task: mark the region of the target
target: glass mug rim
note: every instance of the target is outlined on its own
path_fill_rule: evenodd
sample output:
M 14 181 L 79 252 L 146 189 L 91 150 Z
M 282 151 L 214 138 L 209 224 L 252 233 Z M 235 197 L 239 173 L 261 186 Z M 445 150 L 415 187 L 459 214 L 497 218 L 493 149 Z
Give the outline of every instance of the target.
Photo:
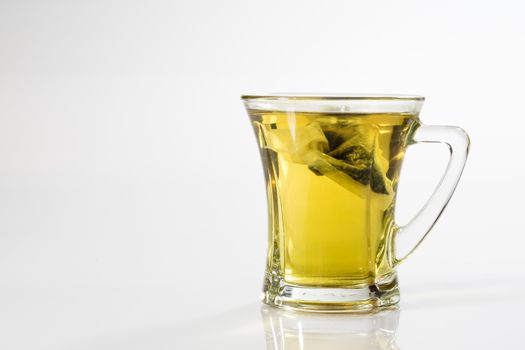
M 241 98 L 245 100 L 256 99 L 266 99 L 270 100 L 277 99 L 284 99 L 293 100 L 298 99 L 319 100 L 330 99 L 345 100 L 349 99 L 353 100 L 356 99 L 360 100 L 363 99 L 400 100 L 425 100 L 424 96 L 413 94 L 388 94 L 348 93 L 252 93 L 247 94 L 242 94 Z
M 363 113 L 403 113 L 417 115 L 421 110 L 425 97 L 418 95 L 390 94 L 347 94 L 329 93 L 325 94 L 315 93 L 272 93 L 268 94 L 243 94 L 241 97 L 247 109 L 254 110 L 296 112 L 360 114 Z

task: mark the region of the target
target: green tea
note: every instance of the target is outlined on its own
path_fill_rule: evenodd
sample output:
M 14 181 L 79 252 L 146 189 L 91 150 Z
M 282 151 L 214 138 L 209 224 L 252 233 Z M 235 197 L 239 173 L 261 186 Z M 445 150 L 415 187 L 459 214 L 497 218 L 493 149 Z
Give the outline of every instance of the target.
M 248 110 L 257 136 L 265 172 L 269 209 L 269 245 L 267 269 L 267 280 L 283 281 L 290 285 L 324 287 L 351 287 L 373 283 L 377 278 L 390 272 L 391 268 L 387 260 L 388 238 L 394 219 L 394 203 L 400 168 L 406 146 L 407 134 L 418 116 L 410 114 L 368 114 L 293 112 Z

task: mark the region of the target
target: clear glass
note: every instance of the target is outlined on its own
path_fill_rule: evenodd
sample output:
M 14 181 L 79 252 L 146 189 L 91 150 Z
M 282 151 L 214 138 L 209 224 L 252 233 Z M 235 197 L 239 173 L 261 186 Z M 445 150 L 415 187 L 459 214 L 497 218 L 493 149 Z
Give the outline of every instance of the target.
M 419 114 L 424 98 L 418 96 L 327 95 L 245 95 L 243 99 L 255 132 L 261 156 L 266 182 L 269 218 L 268 253 L 262 300 L 267 304 L 280 307 L 313 311 L 368 311 L 395 304 L 400 300 L 395 267 L 410 254 L 430 230 L 446 206 L 460 178 L 467 156 L 469 144 L 468 136 L 460 128 L 447 126 L 429 126 L 420 124 Z M 443 178 L 427 203 L 409 224 L 401 227 L 394 222 L 396 192 L 403 159 L 408 146 L 422 142 L 438 142 L 447 144 L 451 152 L 450 162 Z

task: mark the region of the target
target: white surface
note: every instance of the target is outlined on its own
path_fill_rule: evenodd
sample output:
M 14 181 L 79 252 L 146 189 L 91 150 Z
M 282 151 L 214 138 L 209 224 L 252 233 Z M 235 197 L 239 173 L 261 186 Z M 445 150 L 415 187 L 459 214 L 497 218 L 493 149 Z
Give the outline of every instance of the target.
M 115 1 L 21 1 L 0 1 L 0 322 L 2 329 L 0 347 L 7 349 L 66 349 L 97 344 L 95 338 L 108 336 L 125 343 L 129 334 L 148 334 L 148 329 L 197 320 L 255 302 L 260 290 L 266 247 L 266 208 L 262 173 L 254 138 L 238 96 L 243 92 L 286 91 L 386 93 L 420 94 L 428 97 L 420 117 L 426 124 L 457 124 L 469 132 L 472 140 L 471 154 L 462 181 L 445 214 L 417 253 L 400 268 L 402 295 L 408 301 L 411 288 L 464 288 L 481 300 L 492 296 L 483 286 L 510 288 L 525 278 L 523 211 L 523 91 L 525 52 L 524 4 L 519 1 L 328 1 Z M 517 346 L 516 323 L 523 309 L 518 298 L 451 306 L 437 294 L 437 307 L 401 310 L 399 345 L 402 349 L 433 347 L 455 337 L 451 349 L 490 345 L 487 339 Z M 398 215 L 400 223 L 406 222 L 428 197 L 446 161 L 446 150 L 422 146 L 410 150 L 403 170 Z M 453 333 L 439 333 L 446 325 Z
M 390 316 L 389 323 L 381 322 L 382 314 L 361 316 L 351 315 L 326 316 L 317 314 L 280 312 L 270 309 L 271 320 L 261 312 L 262 303 L 241 304 L 219 313 L 213 313 L 190 322 L 176 322 L 179 303 L 171 297 L 177 291 L 97 289 L 55 290 L 3 290 L 2 297 L 9 297 L 9 307 L 2 309 L 3 317 L 9 316 L 10 320 L 1 325 L 4 331 L 2 339 L 7 349 L 98 349 L 103 350 L 134 349 L 217 349 L 318 350 L 332 349 L 388 350 L 481 349 L 508 348 L 520 350 L 523 346 L 523 315 L 525 311 L 525 287 L 523 283 L 503 284 L 499 287 L 487 286 L 485 281 L 472 281 L 410 287 L 402 291 L 403 298 L 400 309 Z M 205 309 L 206 304 L 191 305 Z

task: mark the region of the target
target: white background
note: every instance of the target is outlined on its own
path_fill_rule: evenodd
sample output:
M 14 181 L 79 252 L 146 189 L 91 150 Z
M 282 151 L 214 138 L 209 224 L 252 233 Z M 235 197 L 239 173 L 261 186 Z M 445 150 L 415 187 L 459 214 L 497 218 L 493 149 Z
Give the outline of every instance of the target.
M 471 154 L 461 182 L 452 201 L 427 241 L 399 270 L 402 291 L 468 287 L 474 295 L 477 287 L 520 284 L 525 277 L 523 199 L 525 195 L 523 146 L 525 59 L 525 7 L 521 1 L 184 1 L 0 1 L 0 327 L 5 333 L 0 342 L 6 349 L 58 347 L 107 332 L 140 328 L 145 324 L 176 324 L 256 301 L 262 282 L 266 245 L 266 206 L 262 172 L 253 134 L 239 98 L 241 93 L 275 91 L 424 94 L 427 98 L 420 118 L 426 123 L 458 125 L 467 130 L 472 140 Z M 447 162 L 447 152 L 438 146 L 412 148 L 402 173 L 398 219 L 405 223 L 427 199 Z

